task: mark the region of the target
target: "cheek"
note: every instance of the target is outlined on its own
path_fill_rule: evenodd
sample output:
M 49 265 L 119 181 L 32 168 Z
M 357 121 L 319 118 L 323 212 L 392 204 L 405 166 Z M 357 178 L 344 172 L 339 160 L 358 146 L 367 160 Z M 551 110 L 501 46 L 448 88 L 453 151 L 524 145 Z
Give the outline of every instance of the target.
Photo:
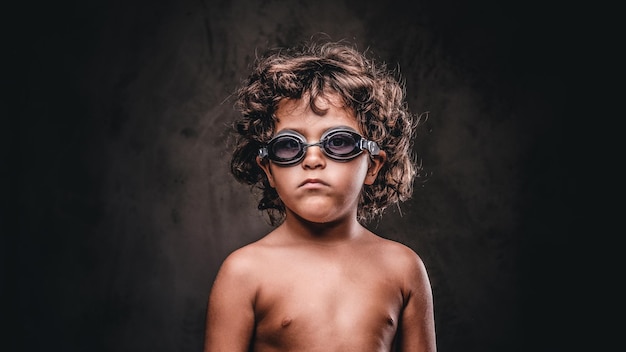
M 289 172 L 289 168 L 276 167 L 274 164 L 268 170 L 266 174 L 270 183 L 270 185 L 278 191 L 282 188 L 288 187 L 290 181 L 294 179 L 294 175 Z
M 355 177 L 361 185 L 363 184 L 366 178 L 369 171 L 370 165 L 369 156 L 364 153 L 362 156 L 362 160 L 360 160 L 359 165 L 359 166 L 356 171 Z
M 353 189 L 359 189 L 359 190 L 363 187 L 367 174 L 369 165 L 368 164 L 368 159 L 363 160 L 353 160 L 354 164 L 349 163 L 343 164 L 341 170 L 338 170 L 336 177 L 337 181 L 338 179 L 344 180 L 344 185 Z

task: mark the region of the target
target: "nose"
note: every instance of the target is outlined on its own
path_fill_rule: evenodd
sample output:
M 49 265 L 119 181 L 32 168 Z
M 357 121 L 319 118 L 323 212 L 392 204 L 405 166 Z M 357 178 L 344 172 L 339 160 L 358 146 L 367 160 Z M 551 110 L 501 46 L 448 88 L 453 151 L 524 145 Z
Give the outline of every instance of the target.
M 302 164 L 303 168 L 308 169 L 320 168 L 324 168 L 326 164 L 326 160 L 322 150 L 320 143 L 313 143 L 315 144 L 308 145 L 305 151 L 304 160 L 303 158 Z

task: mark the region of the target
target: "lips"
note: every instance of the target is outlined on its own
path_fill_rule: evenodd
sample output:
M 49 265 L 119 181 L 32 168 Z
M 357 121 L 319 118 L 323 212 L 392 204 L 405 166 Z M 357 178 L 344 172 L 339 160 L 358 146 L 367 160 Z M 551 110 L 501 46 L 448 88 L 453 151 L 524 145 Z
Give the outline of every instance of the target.
M 307 179 L 299 185 L 299 187 L 303 187 L 305 186 L 310 187 L 323 186 L 327 186 L 329 185 L 325 182 L 319 179 L 314 178 L 310 178 L 308 179 Z

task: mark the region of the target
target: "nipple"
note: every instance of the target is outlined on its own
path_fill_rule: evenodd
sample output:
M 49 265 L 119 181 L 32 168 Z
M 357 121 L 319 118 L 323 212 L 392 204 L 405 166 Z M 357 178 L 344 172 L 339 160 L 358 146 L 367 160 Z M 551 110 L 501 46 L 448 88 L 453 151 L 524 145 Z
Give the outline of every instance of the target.
M 387 321 L 388 325 L 393 326 L 394 326 L 394 319 L 391 317 L 387 317 Z
M 292 321 L 292 319 L 288 317 L 287 317 L 283 319 L 281 323 L 281 327 L 285 328 L 286 327 L 290 325 Z

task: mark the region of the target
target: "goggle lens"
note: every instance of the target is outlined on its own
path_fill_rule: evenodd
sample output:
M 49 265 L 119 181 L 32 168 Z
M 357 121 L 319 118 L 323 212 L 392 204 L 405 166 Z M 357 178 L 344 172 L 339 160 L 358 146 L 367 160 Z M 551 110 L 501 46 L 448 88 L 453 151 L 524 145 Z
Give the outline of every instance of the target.
M 324 142 L 323 147 L 327 154 L 333 155 L 341 157 L 349 157 L 355 155 L 360 154 L 361 150 L 358 146 L 358 142 L 362 137 L 352 133 L 340 131 L 337 132 L 327 137 Z
M 298 157 L 303 151 L 303 145 L 300 140 L 292 136 L 287 135 L 283 136 L 280 136 L 273 141 L 274 142 L 269 144 L 270 150 L 269 155 L 272 155 L 275 159 L 280 160 L 288 161 Z

